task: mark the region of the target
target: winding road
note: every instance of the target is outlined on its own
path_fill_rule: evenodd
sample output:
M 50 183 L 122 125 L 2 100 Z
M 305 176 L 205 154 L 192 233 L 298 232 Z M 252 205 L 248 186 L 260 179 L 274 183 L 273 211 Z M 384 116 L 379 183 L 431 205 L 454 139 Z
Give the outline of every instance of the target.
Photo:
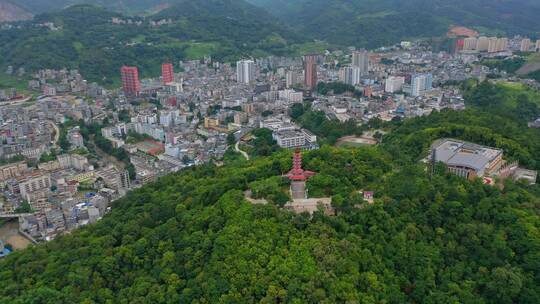
M 250 158 L 248 154 L 244 151 L 240 150 L 239 145 L 240 141 L 236 142 L 235 147 L 235 151 L 241 153 L 246 160 L 250 160 Z

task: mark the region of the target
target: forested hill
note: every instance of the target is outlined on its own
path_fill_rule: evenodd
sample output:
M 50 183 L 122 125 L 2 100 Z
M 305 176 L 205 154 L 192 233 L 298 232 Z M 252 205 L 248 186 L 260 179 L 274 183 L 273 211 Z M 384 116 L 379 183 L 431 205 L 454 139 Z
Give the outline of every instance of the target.
M 34 14 L 61 10 L 73 4 L 89 4 L 101 6 L 109 10 L 130 15 L 151 15 L 176 6 L 165 15 L 175 11 L 174 15 L 196 8 L 200 15 L 190 15 L 196 17 L 220 15 L 221 11 L 232 12 L 231 18 L 246 16 L 244 12 L 249 11 L 263 20 L 267 20 L 267 14 L 248 5 L 246 1 L 262 8 L 297 30 L 304 36 L 310 39 L 317 39 L 344 46 L 355 46 L 372 48 L 392 44 L 402 40 L 438 36 L 444 34 L 451 25 L 463 25 L 475 28 L 486 34 L 526 35 L 534 38 L 540 36 L 540 2 L 536 0 L 436 0 L 308 0 L 4 0 L 12 3 Z M 206 6 L 210 9 L 209 14 L 199 10 Z M 237 35 L 245 35 L 241 30 Z
M 483 185 L 480 180 L 470 181 L 446 174 L 442 169 L 431 175 L 419 161 L 433 139 L 451 136 L 504 148 L 510 158 L 517 158 L 536 168 L 540 166 L 539 155 L 540 131 L 526 128 L 518 117 L 534 115 L 513 107 L 514 96 L 502 92 L 496 108 L 508 107 L 506 113 L 480 111 L 488 100 L 485 95 L 505 88 L 484 83 L 471 86 L 467 92 L 467 99 L 472 108 L 462 112 L 446 111 L 401 122 L 393 122 L 382 146 L 351 149 L 338 149 L 327 146 L 304 154 L 305 168 L 319 173 L 308 181 L 309 194 L 314 197 L 330 196 L 339 213 L 338 217 L 296 215 L 282 210 L 276 204 L 252 205 L 245 201 L 243 191 L 248 189 L 262 197 L 270 198 L 287 193 L 288 183 L 280 176 L 291 168 L 291 153 L 286 151 L 248 161 L 231 157 L 219 168 L 212 165 L 190 168 L 132 192 L 126 197 L 114 203 L 112 212 L 99 222 L 48 243 L 17 252 L 0 261 L 0 303 L 376 303 L 540 303 L 540 188 L 507 181 L 504 188 Z M 357 191 L 361 189 L 375 191 L 375 205 L 367 205 Z
M 0 46 L 0 67 L 11 65 L 32 70 L 44 68 L 78 68 L 88 80 L 113 85 L 119 78 L 119 68 L 124 64 L 139 66 L 144 78 L 159 74 L 160 64 L 165 61 L 177 62 L 182 59 L 198 59 L 210 54 L 217 60 L 232 60 L 255 53 L 260 56 L 289 53 L 290 44 L 302 40 L 274 18 L 260 9 L 239 0 L 186 0 L 151 17 L 126 17 L 95 6 L 83 5 L 72 6 L 59 12 L 55 12 L 38 15 L 34 20 L 23 23 L 21 28 L 0 30 L 0 39 L 4 42 Z M 159 26 L 151 26 L 150 21 L 163 18 L 171 19 L 172 23 Z M 131 18 L 133 24 L 112 24 L 113 16 L 122 19 Z M 35 25 L 52 22 L 58 28 L 52 29 Z
M 288 42 L 300 41 L 300 36 L 267 12 L 262 9 L 249 4 L 243 0 L 205 0 L 201 1 L 185 0 L 180 0 L 175 4 L 150 17 L 155 20 L 163 19 L 184 20 L 189 20 L 192 34 L 200 39 L 207 39 L 211 40 L 218 39 L 225 37 L 230 40 L 247 42 L 257 47 L 267 50 L 277 49 L 286 47 L 287 40 Z
M 138 13 L 148 12 L 165 7 L 171 3 L 177 2 L 181 0 L 8 0 L 34 14 L 61 10 L 70 6 L 80 4 L 87 4 L 105 7 L 108 9 L 123 13 L 139 14 Z
M 359 0 L 355 1 L 337 0 L 249 0 L 250 2 L 265 8 L 275 15 L 295 26 L 309 35 L 331 42 L 340 44 L 373 47 L 394 43 L 407 38 L 438 36 L 444 34 L 451 24 L 471 26 L 489 33 L 496 33 L 536 35 L 540 32 L 540 2 L 535 0 L 405 0 Z
M 23 20 L 32 19 L 32 14 L 31 14 L 20 7 L 7 0 L 0 0 L 0 22 L 7 22 Z

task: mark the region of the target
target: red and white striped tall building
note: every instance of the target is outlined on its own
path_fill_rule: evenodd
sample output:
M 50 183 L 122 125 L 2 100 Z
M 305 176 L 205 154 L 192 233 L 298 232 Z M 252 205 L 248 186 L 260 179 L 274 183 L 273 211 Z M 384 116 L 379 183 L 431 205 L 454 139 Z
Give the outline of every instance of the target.
M 163 64 L 162 65 L 162 78 L 163 84 L 166 84 L 174 82 L 174 69 L 172 64 L 170 63 L 165 63 Z
M 318 55 L 305 55 L 304 58 L 304 65 L 305 81 L 305 85 L 307 89 L 313 90 L 316 88 L 318 79 L 317 76 L 317 63 Z
M 124 93 L 129 96 L 139 96 L 141 89 L 141 85 L 139 79 L 139 75 L 137 67 L 122 66 L 121 70 L 121 74 L 122 86 Z

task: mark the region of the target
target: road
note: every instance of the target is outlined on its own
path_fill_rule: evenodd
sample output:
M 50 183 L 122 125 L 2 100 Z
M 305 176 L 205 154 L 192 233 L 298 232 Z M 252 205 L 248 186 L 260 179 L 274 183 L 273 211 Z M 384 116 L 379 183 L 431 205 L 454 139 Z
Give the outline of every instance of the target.
M 235 151 L 241 153 L 246 160 L 250 160 L 250 158 L 248 154 L 246 152 L 239 149 L 239 145 L 240 141 L 236 142 L 235 147 Z
M 54 135 L 53 145 L 56 145 L 58 143 L 60 136 L 60 130 L 56 124 L 52 121 L 48 121 L 49 123 L 55 131 L 55 137 Z
M 33 97 L 29 96 L 22 99 L 12 101 L 8 101 L 2 102 L 1 101 L 0 106 L 11 106 L 16 105 L 23 104 L 33 99 L 31 98 Z

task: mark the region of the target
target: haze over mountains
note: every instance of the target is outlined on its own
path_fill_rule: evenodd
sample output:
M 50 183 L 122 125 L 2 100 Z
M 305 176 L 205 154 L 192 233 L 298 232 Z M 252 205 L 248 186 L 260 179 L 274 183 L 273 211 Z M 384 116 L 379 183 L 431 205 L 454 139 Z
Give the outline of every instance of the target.
M 453 1 L 445 0 L 364 0 L 358 1 L 336 0 L 247 0 L 250 2 L 266 9 L 308 35 L 334 43 L 360 45 L 371 47 L 393 42 L 397 39 L 431 36 L 444 33 L 450 24 L 456 24 L 503 32 L 509 35 L 518 34 L 537 34 L 540 30 L 540 1 L 522 0 L 457 0 Z
M 348 1 L 340 0 L 213 0 L 206 2 L 205 15 L 210 16 L 214 13 L 221 15 L 230 8 L 241 7 L 267 20 L 266 14 L 257 11 L 246 2 L 264 9 L 306 37 L 323 40 L 334 44 L 353 45 L 370 48 L 393 43 L 402 39 L 407 39 L 436 36 L 443 34 L 451 24 L 467 25 L 494 34 L 499 33 L 512 34 L 537 35 L 540 31 L 540 2 L 532 0 L 458 0 L 454 1 L 444 0 L 383 0 L 379 1 L 369 0 Z M 5 6 L 10 3 L 6 16 L 0 16 L 0 21 L 11 21 L 15 19 L 27 19 L 30 13 L 35 14 L 60 10 L 74 4 L 90 4 L 104 7 L 119 13 L 131 15 L 145 14 L 150 15 L 173 6 L 178 6 L 177 12 L 182 11 L 184 6 L 199 6 L 200 1 L 186 0 L 13 0 L 0 0 Z
M 6 0 L 0 0 L 0 22 L 9 22 L 14 21 L 32 19 L 32 14 L 20 7 Z

